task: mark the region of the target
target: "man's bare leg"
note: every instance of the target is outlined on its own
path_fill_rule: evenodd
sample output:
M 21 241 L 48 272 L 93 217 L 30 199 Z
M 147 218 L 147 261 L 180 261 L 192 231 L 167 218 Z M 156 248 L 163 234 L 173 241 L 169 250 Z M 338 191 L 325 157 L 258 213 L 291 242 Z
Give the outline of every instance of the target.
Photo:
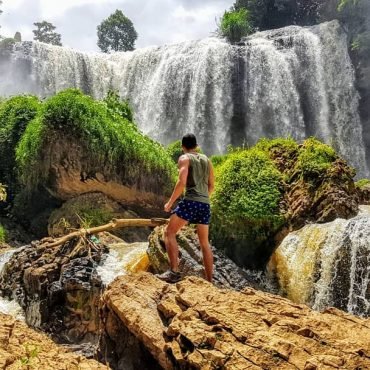
M 177 232 L 188 223 L 187 221 L 182 219 L 175 214 L 170 217 L 170 221 L 165 230 L 165 243 L 167 252 L 170 262 L 170 267 L 172 271 L 177 272 L 179 263 L 178 256 L 179 258 L 179 249 L 176 237 Z
M 205 270 L 206 279 L 211 282 L 212 282 L 213 274 L 213 265 L 214 261 L 213 259 L 213 255 L 209 242 L 209 226 L 207 225 L 198 225 L 197 230 L 199 241 L 203 256 L 203 262 Z

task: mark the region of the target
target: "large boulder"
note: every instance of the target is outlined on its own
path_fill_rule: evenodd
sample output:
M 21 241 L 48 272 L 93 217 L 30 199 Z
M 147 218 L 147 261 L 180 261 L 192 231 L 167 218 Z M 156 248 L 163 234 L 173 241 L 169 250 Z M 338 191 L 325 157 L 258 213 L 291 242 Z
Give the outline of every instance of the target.
M 19 369 L 67 370 L 76 370 L 80 369 L 89 370 L 108 370 L 108 367 L 94 360 L 89 360 L 80 355 L 72 353 L 67 349 L 57 345 L 49 338 L 44 334 L 34 331 L 21 322 L 8 315 L 0 314 L 0 368 L 4 370 Z
M 87 193 L 102 193 L 122 206 L 140 213 L 155 212 L 162 209 L 163 204 L 173 185 L 176 168 L 170 157 L 162 146 L 141 133 L 132 120 L 132 115 L 123 114 L 127 107 L 118 100 L 112 103 L 111 98 L 102 101 L 96 101 L 76 90 L 71 89 L 60 93 L 43 102 L 33 97 L 20 97 L 7 100 L 0 105 L 0 152 L 7 160 L 0 164 L 0 181 L 9 186 L 10 194 L 9 201 L 14 206 L 13 212 L 24 224 L 33 228 L 36 233 L 45 236 L 49 215 L 66 201 Z
M 148 273 L 119 277 L 110 285 L 104 295 L 104 310 L 103 315 L 106 319 L 115 318 L 115 324 L 127 329 L 120 332 L 115 330 L 116 335 L 115 339 L 118 346 L 127 341 L 127 332 L 136 337 L 164 369 L 284 369 L 361 369 L 370 368 L 370 322 L 344 313 L 335 309 L 329 309 L 322 313 L 311 310 L 307 306 L 295 304 L 283 298 L 248 288 L 240 292 L 218 288 L 202 279 L 195 277 L 189 277 L 175 285 L 164 283 Z M 121 345 L 121 352 L 117 353 L 113 363 L 118 364 L 128 353 Z M 102 336 L 102 352 L 105 352 L 105 338 L 113 339 L 106 331 Z M 115 331 L 110 327 L 109 332 Z
M 179 270 L 183 276 L 196 276 L 204 278 L 204 270 L 202 262 L 202 256 L 198 238 L 194 229 L 190 227 L 185 227 L 177 234 L 177 239 L 180 249 L 180 256 Z M 213 247 L 211 247 L 214 255 L 214 278 L 215 284 L 221 287 L 225 287 L 241 289 L 248 285 L 253 285 L 255 284 L 245 271 L 240 268 L 231 260 Z M 164 236 L 165 226 L 160 226 L 155 229 L 149 237 L 149 246 L 147 251 L 152 271 L 156 273 L 161 273 L 169 269 L 169 262 L 164 241 Z
M 99 328 L 99 322 L 98 301 L 104 287 L 101 279 L 97 272 L 97 267 L 103 256 L 108 250 L 104 244 L 96 244 L 89 240 L 75 239 L 58 247 L 46 247 L 40 243 L 33 243 L 16 251 L 5 266 L 0 277 L 0 290 L 3 296 L 16 300 L 24 310 L 27 324 L 31 326 L 53 334 L 58 340 L 68 343 L 79 343 L 83 341 L 96 342 Z
M 354 181 L 355 171 L 342 159 L 338 157 L 333 148 L 312 138 L 299 145 L 292 139 L 261 140 L 253 148 L 236 150 L 223 157 L 213 158 L 217 178 L 215 192 L 212 197 L 213 213 L 211 228 L 211 236 L 216 247 L 225 251 L 227 255 L 243 267 L 260 269 L 265 266 L 275 247 L 289 231 L 298 229 L 310 222 L 330 222 L 337 218 L 349 218 L 357 215 L 359 203 L 358 193 Z

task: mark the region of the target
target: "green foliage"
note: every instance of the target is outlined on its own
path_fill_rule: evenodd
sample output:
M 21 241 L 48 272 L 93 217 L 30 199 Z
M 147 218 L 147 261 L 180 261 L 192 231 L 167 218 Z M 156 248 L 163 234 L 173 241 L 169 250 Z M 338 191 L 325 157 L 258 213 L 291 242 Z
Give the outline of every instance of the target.
M 113 217 L 112 213 L 106 210 L 97 208 L 98 209 L 91 208 L 87 208 L 85 209 L 80 211 L 78 215 L 79 221 L 80 219 L 80 224 L 79 226 L 86 229 L 89 228 L 103 225 L 109 222 Z
M 16 174 L 14 170 L 15 166 L 15 149 L 29 122 L 33 120 L 38 113 L 41 105 L 37 97 L 31 96 L 16 96 L 18 97 L 13 97 L 1 103 L 0 108 L 0 158 L 2 159 L 0 163 L 0 180 L 12 186 L 16 183 Z
M 296 170 L 301 171 L 303 175 L 306 179 L 319 177 L 325 174 L 332 164 L 337 158 L 337 156 L 333 148 L 328 145 L 322 143 L 314 138 L 310 138 L 304 142 L 302 147 L 299 152 L 298 159 L 296 166 Z
M 219 166 L 224 163 L 224 161 L 228 158 L 227 155 L 213 155 L 215 156 L 211 156 L 210 159 L 212 164 L 215 168 Z
M 285 220 L 280 213 L 279 205 L 282 195 L 281 189 L 282 175 L 277 169 L 265 150 L 257 148 L 241 150 L 228 154 L 226 160 L 215 168 L 216 178 L 215 192 L 212 196 L 212 213 L 211 236 L 217 247 L 224 249 L 229 256 L 242 265 L 256 266 L 261 263 L 262 255 L 270 255 L 266 251 L 269 247 L 271 238 Z M 255 257 L 260 254 L 260 257 Z
M 60 46 L 62 46 L 61 40 L 61 36 L 59 33 L 55 32 L 56 27 L 53 24 L 46 21 L 41 21 L 43 22 L 37 22 L 33 25 L 37 27 L 36 29 L 32 31 L 34 34 L 34 40 L 42 42 L 49 44 Z
M 110 90 L 104 100 L 108 107 L 113 113 L 114 114 L 118 114 L 119 116 L 132 122 L 133 120 L 133 111 L 130 105 L 127 101 L 122 101 L 118 93 L 119 92 L 113 91 L 115 90 Z
M 361 189 L 362 188 L 370 184 L 370 179 L 362 179 L 360 180 L 355 183 L 356 187 Z
M 6 241 L 7 234 L 5 229 L 0 223 L 0 243 L 5 243 Z
M 98 31 L 98 45 L 101 50 L 106 53 L 117 51 L 129 51 L 134 50 L 136 40 L 138 35 L 131 20 L 124 15 L 121 10 L 116 10 L 116 12 L 111 15 L 100 24 L 97 29 Z
M 168 154 L 177 165 L 179 158 L 183 153 L 182 146 L 182 145 L 180 140 L 178 140 L 167 146 L 166 150 Z
M 4 52 L 8 52 L 12 51 L 16 41 L 12 38 L 5 38 L 1 40 L 0 41 L 0 53 Z
M 221 21 L 220 30 L 221 34 L 225 37 L 232 43 L 236 43 L 240 41 L 242 37 L 249 35 L 252 31 L 252 27 L 250 23 L 249 15 L 249 11 L 243 7 L 238 10 L 234 10 L 226 11 L 223 16 Z
M 163 184 L 163 192 L 168 191 L 176 174 L 176 168 L 161 145 L 140 133 L 135 125 L 131 122 L 117 114 L 113 115 L 111 110 L 106 103 L 97 101 L 75 89 L 68 89 L 48 99 L 44 104 L 40 115 L 29 124 L 17 148 L 17 162 L 25 183 L 32 183 L 46 175 L 38 169 L 36 164 L 42 162 L 40 156 L 45 142 L 54 136 L 77 139 L 88 152 L 91 158 L 90 162 L 95 163 L 100 168 L 108 163 L 120 169 L 124 170 L 126 181 L 133 184 L 146 176 L 151 178 L 151 182 L 157 179 L 158 184 Z

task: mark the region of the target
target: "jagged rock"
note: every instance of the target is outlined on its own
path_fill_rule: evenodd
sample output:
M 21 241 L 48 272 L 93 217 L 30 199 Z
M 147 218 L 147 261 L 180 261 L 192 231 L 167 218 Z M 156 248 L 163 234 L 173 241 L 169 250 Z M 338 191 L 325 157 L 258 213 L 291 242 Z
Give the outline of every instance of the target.
M 67 349 L 57 345 L 45 335 L 28 328 L 25 324 L 16 320 L 12 317 L 8 315 L 0 314 L 0 369 L 6 370 L 17 369 L 24 369 L 61 370 L 89 370 L 108 369 L 108 367 L 94 360 L 89 360 L 80 355 L 69 352 Z
M 74 240 L 59 247 L 53 248 L 46 248 L 38 243 L 34 243 L 23 248 L 15 253 L 5 267 L 0 277 L 0 290 L 4 296 L 16 300 L 25 311 L 26 322 L 33 327 L 41 329 L 52 334 L 59 340 L 69 343 L 77 343 L 84 340 L 92 342 L 96 341 L 99 323 L 98 308 L 98 301 L 103 289 L 103 284 L 96 271 L 98 265 L 107 249 L 103 244 L 94 244 L 90 241 L 85 245 L 76 240 Z
M 178 233 L 177 238 L 180 249 L 181 256 L 179 268 L 183 276 L 196 275 L 194 276 L 204 277 L 204 269 L 202 263 L 202 255 L 200 249 L 198 238 L 194 229 L 190 227 L 182 228 L 181 233 Z M 232 261 L 228 257 L 224 256 L 221 252 L 212 247 L 214 255 L 214 282 L 219 286 L 241 289 L 248 285 L 252 285 L 255 283 L 248 279 L 248 274 L 240 268 Z M 169 264 L 164 241 L 164 234 L 165 226 L 161 226 L 156 228 L 149 237 L 148 255 L 152 269 L 155 273 L 161 273 L 165 271 L 169 268 Z
M 360 204 L 365 205 L 370 205 L 370 184 L 367 184 L 359 188 L 357 188 Z
M 294 304 L 286 299 L 248 288 L 240 292 L 219 289 L 207 282 L 196 277 L 189 277 L 175 285 L 170 285 L 159 280 L 147 273 L 121 277 L 115 280 L 104 294 L 105 318 L 113 315 L 120 321 L 113 324 L 124 327 L 140 341 L 164 369 L 289 369 L 316 370 L 343 369 L 370 369 L 370 321 L 347 314 L 335 309 L 329 309 L 322 313 L 311 310 L 307 306 Z M 127 333 L 123 331 L 114 338 L 118 344 L 127 339 Z M 127 354 L 123 351 L 119 354 L 123 357 Z
M 357 215 L 359 210 L 359 200 L 353 177 L 353 171 L 343 159 L 337 159 L 332 165 L 330 169 L 324 176 L 315 178 L 312 182 L 306 180 L 298 173 L 292 176 L 291 182 L 287 185 L 283 203 L 287 206 L 285 216 L 289 221 L 291 229 L 298 229 L 308 222 L 324 223 L 333 221 L 337 218 L 341 218 L 348 219 Z M 275 161 L 280 161 L 276 157 Z

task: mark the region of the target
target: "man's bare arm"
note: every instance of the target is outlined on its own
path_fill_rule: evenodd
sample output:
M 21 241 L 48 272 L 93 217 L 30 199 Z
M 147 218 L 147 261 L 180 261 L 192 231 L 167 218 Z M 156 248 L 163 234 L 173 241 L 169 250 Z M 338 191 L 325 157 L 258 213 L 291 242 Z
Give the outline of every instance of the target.
M 170 212 L 173 205 L 176 200 L 182 195 L 184 190 L 186 186 L 188 173 L 189 169 L 189 164 L 190 162 L 188 157 L 183 155 L 179 159 L 178 163 L 179 171 L 179 176 L 171 197 L 169 201 L 166 203 L 164 208 L 166 212 Z
M 215 185 L 215 179 L 213 166 L 210 160 L 209 163 L 209 173 L 208 188 L 208 192 L 210 196 L 213 193 Z

